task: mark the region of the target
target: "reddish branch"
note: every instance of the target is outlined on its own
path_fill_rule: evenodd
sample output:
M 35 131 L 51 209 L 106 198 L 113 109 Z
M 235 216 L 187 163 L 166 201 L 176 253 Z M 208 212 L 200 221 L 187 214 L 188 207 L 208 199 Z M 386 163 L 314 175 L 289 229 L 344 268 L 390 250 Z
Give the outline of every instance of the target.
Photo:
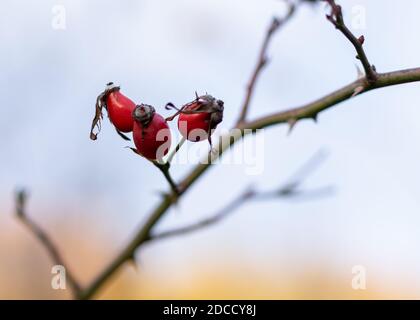
M 267 50 L 270 42 L 275 32 L 291 18 L 295 12 L 297 6 L 293 3 L 287 2 L 288 6 L 289 6 L 288 11 L 285 17 L 281 19 L 274 17 L 265 35 L 264 40 L 262 44 L 255 68 L 248 83 L 245 98 L 241 109 L 239 118 L 237 122 L 238 124 L 244 122 L 246 118 L 249 107 L 255 88 L 258 78 L 261 72 L 266 65 L 268 61 L 267 54 Z
M 357 37 L 349 30 L 344 21 L 342 10 L 341 6 L 336 4 L 334 0 L 325 0 L 331 7 L 331 13 L 326 16 L 329 21 L 349 40 L 354 47 L 357 53 L 356 58 L 360 60 L 363 66 L 366 76 L 366 78 L 369 83 L 373 83 L 377 80 L 377 76 L 375 68 L 373 65 L 371 65 L 364 50 L 363 45 L 365 40 L 364 36 Z

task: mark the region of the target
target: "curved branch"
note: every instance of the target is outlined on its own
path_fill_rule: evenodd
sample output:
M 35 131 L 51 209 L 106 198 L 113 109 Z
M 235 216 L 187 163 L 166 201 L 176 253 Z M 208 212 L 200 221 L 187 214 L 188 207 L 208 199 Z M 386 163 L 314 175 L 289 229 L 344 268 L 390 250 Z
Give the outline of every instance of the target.
M 76 279 L 65 264 L 63 259 L 59 251 L 56 246 L 46 232 L 31 219 L 27 216 L 26 211 L 26 207 L 27 193 L 23 190 L 21 190 L 16 193 L 15 205 L 16 203 L 16 216 L 31 232 L 40 242 L 45 248 L 48 252 L 54 264 L 64 266 L 66 271 L 66 279 L 70 286 L 72 290 L 74 297 L 79 298 L 81 291 L 81 287 Z
M 334 106 L 344 101 L 355 97 L 354 92 L 362 85 L 366 86 L 364 92 L 384 87 L 413 82 L 420 81 L 420 68 L 417 68 L 381 74 L 377 74 L 377 79 L 374 83 L 370 83 L 365 77 L 354 82 L 320 99 L 300 107 L 277 113 L 257 119 L 253 121 L 239 125 L 236 129 L 240 129 L 241 134 L 235 136 L 235 139 L 228 139 L 228 143 L 222 143 L 223 137 L 219 140 L 217 151 L 219 156 L 237 141 L 242 139 L 244 135 L 249 132 L 244 129 L 251 129 L 251 133 L 258 129 L 265 128 L 276 124 L 287 123 L 291 120 L 296 122 L 301 119 L 310 118 L 316 119 L 318 113 Z M 81 294 L 80 298 L 87 299 L 93 296 L 100 288 L 125 262 L 130 260 L 136 250 L 150 238 L 150 232 L 172 205 L 177 196 L 174 192 L 168 196 L 164 198 L 152 212 L 145 222 L 139 229 L 135 236 L 112 262 L 102 270 L 98 276 Z M 180 182 L 180 197 L 211 167 L 211 161 L 199 164 Z M 211 160 L 211 154 L 209 155 L 209 160 Z
M 386 73 L 378 74 L 375 83 L 369 83 L 365 77 L 354 82 L 338 90 L 311 103 L 295 108 L 265 116 L 247 123 L 245 127 L 252 129 L 265 128 L 274 125 L 287 122 L 296 121 L 307 118 L 316 120 L 319 113 L 344 101 L 353 98 L 357 95 L 365 93 L 372 90 L 390 86 L 399 85 L 407 83 L 420 81 L 420 68 L 414 68 Z M 362 85 L 365 89 L 361 92 L 357 92 Z

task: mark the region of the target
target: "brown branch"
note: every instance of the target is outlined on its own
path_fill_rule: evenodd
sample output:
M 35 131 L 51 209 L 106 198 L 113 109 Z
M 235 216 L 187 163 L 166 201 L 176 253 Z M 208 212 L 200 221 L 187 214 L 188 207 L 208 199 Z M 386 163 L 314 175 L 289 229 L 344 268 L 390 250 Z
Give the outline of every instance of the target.
M 59 251 L 56 246 L 46 232 L 31 219 L 27 216 L 26 211 L 27 193 L 23 190 L 21 190 L 16 193 L 15 205 L 16 203 L 16 216 L 31 232 L 40 242 L 45 248 L 49 254 L 54 264 L 64 266 L 66 271 L 66 279 L 72 289 L 72 293 L 75 298 L 79 298 L 81 291 L 81 287 L 76 279 L 73 274 L 66 265 Z
M 331 7 L 331 14 L 327 15 L 326 16 L 329 21 L 351 42 L 355 49 L 357 53 L 356 58 L 360 60 L 363 66 L 366 76 L 366 78 L 369 83 L 373 83 L 377 80 L 377 76 L 375 68 L 369 61 L 363 47 L 364 41 L 365 40 L 363 35 L 358 38 L 349 30 L 344 21 L 342 10 L 341 6 L 336 4 L 334 0 L 325 0 Z
M 232 213 L 247 202 L 254 200 L 268 200 L 284 198 L 290 198 L 309 194 L 309 192 L 297 190 L 298 188 L 309 175 L 319 166 L 321 162 L 325 160 L 325 153 L 319 151 L 314 155 L 301 167 L 291 177 L 288 182 L 273 190 L 267 191 L 257 191 L 251 186 L 246 189 L 219 211 L 207 218 L 189 225 L 150 235 L 147 241 L 154 241 L 187 234 L 212 226 L 231 215 Z M 326 188 L 318 189 L 311 193 L 318 196 L 328 194 L 332 189 L 328 187 Z
M 285 17 L 281 19 L 274 17 L 267 31 L 261 47 L 256 66 L 252 74 L 248 84 L 244 101 L 242 105 L 240 115 L 237 124 L 245 122 L 249 107 L 259 75 L 268 62 L 267 54 L 267 50 L 271 40 L 276 31 L 283 25 L 292 17 L 295 12 L 296 8 L 296 4 L 289 2 L 287 2 L 289 8 L 287 13 Z
M 288 123 L 292 120 L 296 122 L 302 119 L 311 119 L 316 120 L 319 113 L 340 103 L 355 97 L 355 94 L 360 86 L 366 85 L 364 91 L 359 93 L 360 94 L 366 93 L 372 90 L 391 86 L 420 81 L 420 68 L 401 70 L 387 73 L 377 74 L 377 79 L 374 84 L 364 85 L 367 83 L 366 77 L 357 80 L 348 85 L 337 90 L 315 101 L 305 105 L 268 115 L 242 125 L 241 128 L 257 129 L 279 124 L 284 123 Z
M 196 222 L 190 225 L 184 226 L 171 230 L 161 232 L 154 235 L 150 235 L 145 241 L 152 241 L 164 239 L 170 237 L 177 236 L 190 233 L 204 228 L 212 225 L 218 222 L 232 213 L 247 201 L 255 197 L 256 195 L 255 191 L 251 189 L 245 191 L 235 198 L 224 207 L 220 211 L 213 215 L 198 222 Z

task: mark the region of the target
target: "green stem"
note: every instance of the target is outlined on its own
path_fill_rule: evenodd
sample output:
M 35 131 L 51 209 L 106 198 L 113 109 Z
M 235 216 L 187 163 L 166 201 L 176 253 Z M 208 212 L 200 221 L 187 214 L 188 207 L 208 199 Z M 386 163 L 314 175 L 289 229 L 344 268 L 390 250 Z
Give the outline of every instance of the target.
M 187 138 L 183 137 L 181 139 L 174 150 L 171 152 L 167 158 L 166 163 L 171 163 L 173 159 L 176 154 L 180 149 L 185 142 Z

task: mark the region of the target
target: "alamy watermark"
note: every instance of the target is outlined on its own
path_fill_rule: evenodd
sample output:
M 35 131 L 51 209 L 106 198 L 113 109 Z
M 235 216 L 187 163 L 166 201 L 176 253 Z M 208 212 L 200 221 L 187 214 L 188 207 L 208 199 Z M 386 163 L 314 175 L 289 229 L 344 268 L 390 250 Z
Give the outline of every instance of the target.
M 352 267 L 352 271 L 353 277 L 351 283 L 352 288 L 355 290 L 366 290 L 367 274 L 366 268 L 364 266 L 360 265 L 356 265 Z
M 64 266 L 60 265 L 54 265 L 51 270 L 51 274 L 53 274 L 53 276 L 51 282 L 51 287 L 55 290 L 65 290 L 66 288 L 66 271 Z
M 52 29 L 57 30 L 65 30 L 66 28 L 66 10 L 64 5 L 54 5 L 51 10 L 52 16 L 51 25 Z
M 220 129 L 217 134 L 212 135 L 213 144 L 211 150 L 205 139 L 199 143 L 191 142 L 185 142 L 180 149 L 175 155 L 171 163 L 184 165 L 185 164 L 211 164 L 234 165 L 244 165 L 245 175 L 259 175 L 263 173 L 265 161 L 265 140 L 264 129 L 253 130 L 249 129 Z M 159 141 L 166 141 L 169 134 L 169 130 L 163 130 L 155 137 Z M 231 143 L 241 139 L 241 145 L 238 147 L 230 148 Z M 163 143 L 157 153 L 164 154 L 164 150 L 169 147 Z M 168 153 L 171 153 L 177 144 L 172 143 L 172 150 Z M 165 156 L 161 159 L 165 162 Z

